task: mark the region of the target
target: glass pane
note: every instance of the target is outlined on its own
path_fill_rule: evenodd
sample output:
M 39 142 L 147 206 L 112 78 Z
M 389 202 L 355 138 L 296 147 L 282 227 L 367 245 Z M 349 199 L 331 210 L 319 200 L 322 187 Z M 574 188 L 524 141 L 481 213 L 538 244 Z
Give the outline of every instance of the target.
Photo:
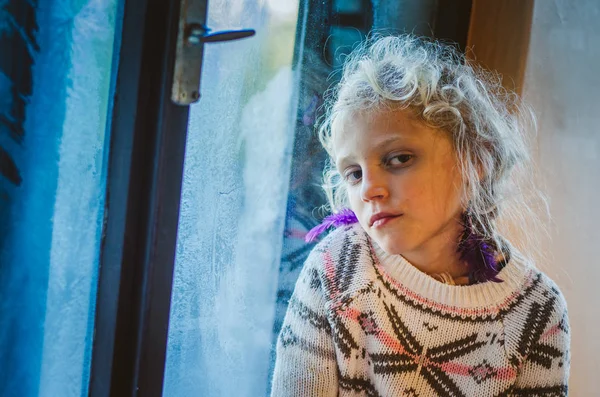
M 322 113 L 323 96 L 326 90 L 338 81 L 341 75 L 340 70 L 344 57 L 367 35 L 372 23 L 371 1 L 337 0 L 332 2 L 312 1 L 306 20 L 307 25 L 302 57 L 301 86 L 298 110 L 299 121 L 296 128 L 291 175 L 277 294 L 276 312 L 273 330 L 274 343 L 279 332 L 296 282 L 306 258 L 316 243 L 305 243 L 305 236 L 308 231 L 318 224 L 327 213 L 320 209 L 327 201 L 321 185 L 326 155 L 317 137 L 316 128 Z M 344 19 L 339 13 L 345 13 Z
M 87 396 L 99 250 L 105 193 L 107 126 L 113 70 L 113 50 L 119 5 L 117 0 L 98 1 L 88 0 L 27 1 L 7 0 L 0 9 L 0 120 L 0 170 L 0 319 L 0 396 Z
M 334 0 L 334 11 L 341 13 L 359 13 L 363 10 L 364 4 L 364 0 Z
M 205 49 L 201 101 L 191 107 L 185 167 L 164 389 L 164 396 L 263 396 L 267 394 L 273 336 L 273 325 L 295 122 L 297 73 L 292 70 L 299 5 L 299 0 L 273 0 L 262 2 L 251 0 L 209 1 L 208 20 L 210 29 L 255 28 L 257 36 L 242 41 L 207 45 Z

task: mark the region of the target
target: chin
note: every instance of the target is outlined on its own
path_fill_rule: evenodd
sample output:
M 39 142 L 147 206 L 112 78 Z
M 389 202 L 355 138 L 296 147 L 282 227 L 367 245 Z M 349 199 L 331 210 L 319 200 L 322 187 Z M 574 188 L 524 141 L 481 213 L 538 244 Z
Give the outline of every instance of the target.
M 372 240 L 384 251 L 388 254 L 393 255 L 402 255 L 402 253 L 410 250 L 410 244 L 406 241 L 404 239 L 394 238 L 391 236 L 382 236 L 372 232 L 368 233 Z

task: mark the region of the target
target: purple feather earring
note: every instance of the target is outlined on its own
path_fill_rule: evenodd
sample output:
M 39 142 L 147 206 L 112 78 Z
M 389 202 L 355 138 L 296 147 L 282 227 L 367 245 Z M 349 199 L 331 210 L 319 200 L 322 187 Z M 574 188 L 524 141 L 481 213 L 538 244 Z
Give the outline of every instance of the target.
M 308 243 L 315 241 L 316 239 L 330 227 L 339 227 L 345 225 L 353 224 L 359 221 L 355 214 L 351 209 L 345 208 L 335 213 L 330 215 L 324 218 L 322 222 L 318 225 L 310 230 L 305 237 L 305 241 Z
M 478 236 L 473 229 L 472 217 L 466 211 L 463 215 L 463 223 L 464 231 L 460 239 L 458 246 L 458 251 L 461 260 L 467 263 L 469 270 L 469 278 L 470 284 L 482 283 L 487 281 L 498 282 L 503 282 L 497 276 L 499 271 L 497 262 L 495 256 L 494 244 L 486 241 L 482 236 Z

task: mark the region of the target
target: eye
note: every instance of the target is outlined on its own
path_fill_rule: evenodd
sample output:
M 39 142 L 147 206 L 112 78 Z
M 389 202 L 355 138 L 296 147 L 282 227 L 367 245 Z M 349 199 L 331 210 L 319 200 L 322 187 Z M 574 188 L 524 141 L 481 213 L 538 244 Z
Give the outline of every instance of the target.
M 347 171 L 344 175 L 345 180 L 350 183 L 355 183 L 359 181 L 362 177 L 362 171 L 359 169 L 352 169 Z
M 388 165 L 393 166 L 400 166 L 404 165 L 413 159 L 413 155 L 407 154 L 402 154 L 398 155 L 395 155 L 388 160 Z

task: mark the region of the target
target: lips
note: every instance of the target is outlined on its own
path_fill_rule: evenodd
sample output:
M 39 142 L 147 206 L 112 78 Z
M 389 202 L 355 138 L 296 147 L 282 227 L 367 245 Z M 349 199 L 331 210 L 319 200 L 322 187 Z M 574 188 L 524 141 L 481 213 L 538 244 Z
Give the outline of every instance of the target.
M 402 214 L 384 212 L 380 212 L 375 214 L 370 218 L 369 222 L 369 226 L 372 227 L 376 227 L 381 226 L 389 221 L 394 219 L 402 215 Z

